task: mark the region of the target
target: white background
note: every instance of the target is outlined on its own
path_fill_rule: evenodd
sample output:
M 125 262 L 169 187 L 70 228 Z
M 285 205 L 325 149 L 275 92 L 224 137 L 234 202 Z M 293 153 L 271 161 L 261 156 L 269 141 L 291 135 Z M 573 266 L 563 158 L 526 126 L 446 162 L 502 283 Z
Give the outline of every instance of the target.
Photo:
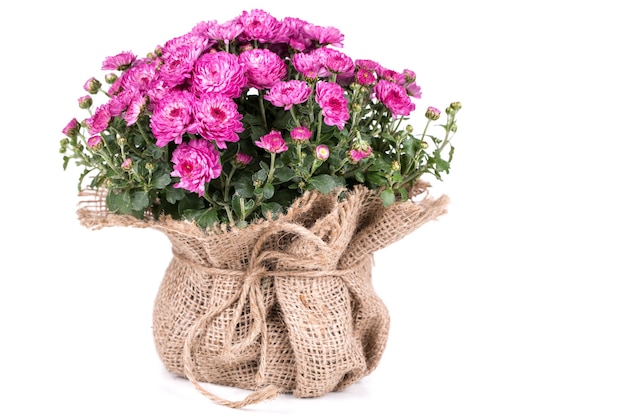
M 495 1 L 346 2 L 321 0 L 305 2 L 204 1 L 138 2 L 111 0 L 96 2 L 63 1 L 5 2 L 0 7 L 2 156 L 0 282 L 0 416 L 259 415 L 373 415 L 385 413 L 416 416 L 550 416 L 626 416 L 626 291 L 624 199 L 625 104 L 624 25 L 619 2 Z M 354 58 L 369 58 L 395 69 L 414 69 L 424 94 L 418 105 L 444 108 L 452 101 L 462 101 L 452 172 L 432 192 L 451 196 L 449 213 L 375 255 L 374 286 L 392 314 L 391 338 L 379 367 L 369 376 L 343 392 L 306 400 L 287 396 L 249 407 L 249 412 L 222 408 L 199 394 L 189 382 L 166 374 L 153 348 L 151 329 L 152 303 L 171 253 L 168 239 L 154 231 L 119 229 L 88 231 L 79 225 L 75 214 L 77 171 L 63 172 L 58 147 L 62 129 L 71 118 L 82 114 L 75 105 L 85 80 L 98 72 L 103 58 L 129 49 L 141 56 L 166 40 L 185 33 L 201 20 L 227 21 L 242 11 L 260 7 L 279 18 L 290 16 L 338 28 L 345 34 L 345 52 Z M 245 392 L 209 387 L 231 399 L 241 399 Z

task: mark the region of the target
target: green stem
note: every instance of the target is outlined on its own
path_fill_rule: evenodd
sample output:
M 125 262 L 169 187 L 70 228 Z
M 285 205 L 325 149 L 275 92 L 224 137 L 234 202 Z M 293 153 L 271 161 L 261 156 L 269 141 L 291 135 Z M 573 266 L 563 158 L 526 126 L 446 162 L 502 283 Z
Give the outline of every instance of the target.
M 293 105 L 290 109 L 290 113 L 293 119 L 296 124 L 296 126 L 300 126 L 301 125 L 296 115 L 295 110 Z
M 231 180 L 236 170 L 236 169 L 235 165 L 232 165 L 231 169 L 228 175 L 227 175 L 224 187 L 224 200 L 227 204 L 229 201 L 229 189 Z
M 258 92 L 259 106 L 264 128 L 267 130 L 268 128 L 265 111 L 263 95 L 261 91 Z

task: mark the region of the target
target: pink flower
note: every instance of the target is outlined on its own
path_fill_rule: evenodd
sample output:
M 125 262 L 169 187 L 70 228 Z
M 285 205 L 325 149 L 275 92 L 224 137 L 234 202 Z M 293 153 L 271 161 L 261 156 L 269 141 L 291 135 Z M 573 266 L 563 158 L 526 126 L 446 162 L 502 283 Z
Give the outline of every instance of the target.
M 300 126 L 293 128 L 290 133 L 290 134 L 292 138 L 295 142 L 304 142 L 308 141 L 311 137 L 312 136 L 312 132 L 305 126 Z
M 210 93 L 202 96 L 193 102 L 193 113 L 194 119 L 188 128 L 189 133 L 199 134 L 206 139 L 214 141 L 219 149 L 223 149 L 227 147 L 226 142 L 238 142 L 239 138 L 238 134 L 244 131 L 243 125 L 241 121 L 243 117 L 238 111 L 237 104 L 230 98 L 222 94 L 214 93 Z
M 346 122 L 350 117 L 347 98 L 344 95 L 344 91 L 342 87 L 335 83 L 322 81 L 318 81 L 316 87 L 316 102 L 320 105 L 324 119 L 324 123 L 330 126 L 337 126 L 340 130 L 344 128 Z
M 67 136 L 71 138 L 75 138 L 78 134 L 80 127 L 80 126 L 76 118 L 72 118 L 68 124 L 62 129 L 62 133 Z
M 322 144 L 317 146 L 315 151 L 315 155 L 317 159 L 324 161 L 329 158 L 330 154 L 330 152 L 328 146 Z
M 365 148 L 367 149 L 351 149 L 349 152 L 349 159 L 354 163 L 356 163 L 365 158 L 366 158 L 372 154 L 372 148 L 370 147 Z
M 245 68 L 245 72 L 248 80 L 248 85 L 254 88 L 261 89 L 266 89 L 271 87 L 287 75 L 287 67 L 279 55 L 267 49 L 251 49 L 243 52 L 239 55 L 239 59 Z
M 249 12 L 244 11 L 240 17 L 239 20 L 243 27 L 242 35 L 248 40 L 257 40 L 261 42 L 272 42 L 276 36 L 277 32 L 281 31 L 281 23 L 274 17 L 265 11 L 259 9 L 255 9 Z
M 380 80 L 374 88 L 375 96 L 383 105 L 389 109 L 393 117 L 404 116 L 408 116 L 415 109 L 415 105 L 412 101 L 405 88 L 395 83 L 385 80 Z
M 87 126 L 89 134 L 92 135 L 99 134 L 107 128 L 109 123 L 111 119 L 111 115 L 107 105 L 105 104 L 97 108 L 94 113 L 90 118 L 85 119 L 85 125 Z
M 218 93 L 223 94 L 230 98 L 238 97 L 241 93 L 246 84 L 245 68 L 235 55 L 221 51 L 213 53 L 207 53 L 203 55 L 196 61 L 191 81 L 192 83 L 192 90 L 198 95 L 209 93 Z
M 319 44 L 322 45 L 331 45 L 337 47 L 342 47 L 343 45 L 344 36 L 337 28 L 331 27 L 325 27 L 319 26 L 312 24 L 307 24 L 302 27 L 302 31 Z
M 142 93 L 144 93 L 149 90 L 152 85 L 156 75 L 157 65 L 151 61 L 144 61 L 139 63 L 138 63 L 124 72 L 119 79 L 122 90 L 136 90 Z
M 228 43 L 234 40 L 238 36 L 242 33 L 244 28 L 238 17 L 221 24 L 215 22 L 207 28 L 207 33 L 210 39 L 221 40 Z
M 105 59 L 102 65 L 102 70 L 117 70 L 122 71 L 130 67 L 134 62 L 137 56 L 131 52 L 122 52 L 114 56 L 110 56 Z
M 260 140 L 254 142 L 259 147 L 266 150 L 271 153 L 280 153 L 289 150 L 280 132 L 274 130 L 269 133 L 265 135 L 260 137 Z
M 372 85 L 376 83 L 376 78 L 373 71 L 363 68 L 361 68 L 357 70 L 356 78 L 357 82 L 361 85 L 368 86 Z
M 426 111 L 425 115 L 427 119 L 434 121 L 439 119 L 440 115 L 440 110 L 432 106 L 429 106 Z
M 163 48 L 161 57 L 162 62 L 158 70 L 158 78 L 166 87 L 174 87 L 184 83 L 191 78 L 191 74 L 196 61 L 206 46 L 207 42 L 205 39 L 189 34 L 185 36 L 173 39 L 167 42 Z
M 160 101 L 155 105 L 150 122 L 150 128 L 156 139 L 156 145 L 162 147 L 173 141 L 175 144 L 182 144 L 182 137 L 192 120 L 192 113 L 193 97 L 189 92 L 182 90 L 172 90 Z
M 202 139 L 193 139 L 186 143 L 182 143 L 172 152 L 172 160 L 174 170 L 170 173 L 172 177 L 180 177 L 180 181 L 173 186 L 176 188 L 182 188 L 202 196 L 205 191 L 205 184 L 220 176 L 222 168 L 219 159 L 219 152 L 215 149 L 213 145 Z
M 312 91 L 307 82 L 299 80 L 291 80 L 287 81 L 280 81 L 273 85 L 265 95 L 265 99 L 271 102 L 275 107 L 284 107 L 285 110 L 289 110 L 294 104 L 298 104 L 306 102 Z
M 337 74 L 350 75 L 354 72 L 355 66 L 353 60 L 345 54 L 334 49 L 328 48 L 319 48 L 316 52 L 320 57 L 323 64 L 329 72 Z
M 129 127 L 130 126 L 137 122 L 139 116 L 144 109 L 146 102 L 146 97 L 140 94 L 135 94 L 131 99 L 124 115 L 124 119 Z
M 316 79 L 317 77 L 329 75 L 318 56 L 314 54 L 310 54 L 301 52 L 294 55 L 292 59 L 293 64 L 295 69 L 307 79 Z
M 102 85 L 100 81 L 99 81 L 93 77 L 91 77 L 84 83 L 83 88 L 84 90 L 91 94 L 97 94 L 99 90 Z

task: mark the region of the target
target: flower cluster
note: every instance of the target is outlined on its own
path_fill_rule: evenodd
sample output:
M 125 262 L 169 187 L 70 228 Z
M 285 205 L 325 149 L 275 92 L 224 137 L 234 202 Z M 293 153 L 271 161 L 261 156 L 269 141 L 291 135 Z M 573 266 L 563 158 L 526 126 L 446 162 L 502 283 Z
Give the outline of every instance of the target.
M 425 111 L 425 128 L 417 133 L 407 122 L 422 94 L 413 70 L 394 71 L 371 59 L 354 59 L 341 52 L 345 36 L 336 28 L 319 26 L 295 17 L 277 18 L 257 8 L 224 23 L 205 21 L 198 24 L 188 33 L 169 40 L 141 58 L 128 50 L 103 59 L 104 83 L 92 76 L 82 85 L 87 94 L 78 98 L 78 106 L 90 114 L 82 120 L 72 118 L 62 131 L 61 149 L 65 169 L 71 159 L 84 168 L 79 180 L 79 190 L 86 187 L 107 190 L 107 207 L 111 212 L 142 217 L 147 214 L 193 220 L 203 228 L 218 222 L 242 226 L 259 217 L 271 218 L 280 213 L 307 189 L 326 193 L 362 185 L 378 192 L 385 205 L 407 200 L 416 181 L 426 173 L 440 180 L 442 172 L 448 173 L 454 148 L 449 142 L 456 131 L 456 115 L 462 106 L 455 101 L 444 110 L 448 120 L 433 125 L 441 129 L 441 138 L 427 131 L 440 117 L 440 110 L 430 106 Z

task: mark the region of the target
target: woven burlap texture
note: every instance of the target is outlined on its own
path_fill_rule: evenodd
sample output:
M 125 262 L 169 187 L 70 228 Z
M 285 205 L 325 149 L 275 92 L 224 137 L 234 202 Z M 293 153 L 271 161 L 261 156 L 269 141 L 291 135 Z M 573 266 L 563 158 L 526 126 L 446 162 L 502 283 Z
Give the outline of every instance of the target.
M 374 291 L 371 272 L 374 252 L 399 240 L 425 223 L 446 213 L 448 197 L 431 198 L 425 192 L 427 184 L 415 189 L 422 198 L 385 207 L 372 191 L 358 187 L 341 195 L 309 192 L 295 202 L 286 213 L 276 220 L 260 221 L 243 228 L 223 227 L 204 232 L 193 223 L 166 218 L 144 220 L 107 213 L 102 193 L 83 192 L 78 212 L 81 225 L 93 229 L 111 226 L 149 227 L 163 232 L 171 242 L 173 254 L 156 297 L 153 314 L 153 335 L 158 355 L 169 372 L 189 379 L 200 392 L 219 404 L 238 408 L 286 393 L 299 397 L 315 397 L 341 390 L 372 372 L 376 368 L 387 343 L 390 321 L 387 308 Z M 227 400 L 211 393 L 201 382 L 241 388 L 253 391 L 241 401 Z

